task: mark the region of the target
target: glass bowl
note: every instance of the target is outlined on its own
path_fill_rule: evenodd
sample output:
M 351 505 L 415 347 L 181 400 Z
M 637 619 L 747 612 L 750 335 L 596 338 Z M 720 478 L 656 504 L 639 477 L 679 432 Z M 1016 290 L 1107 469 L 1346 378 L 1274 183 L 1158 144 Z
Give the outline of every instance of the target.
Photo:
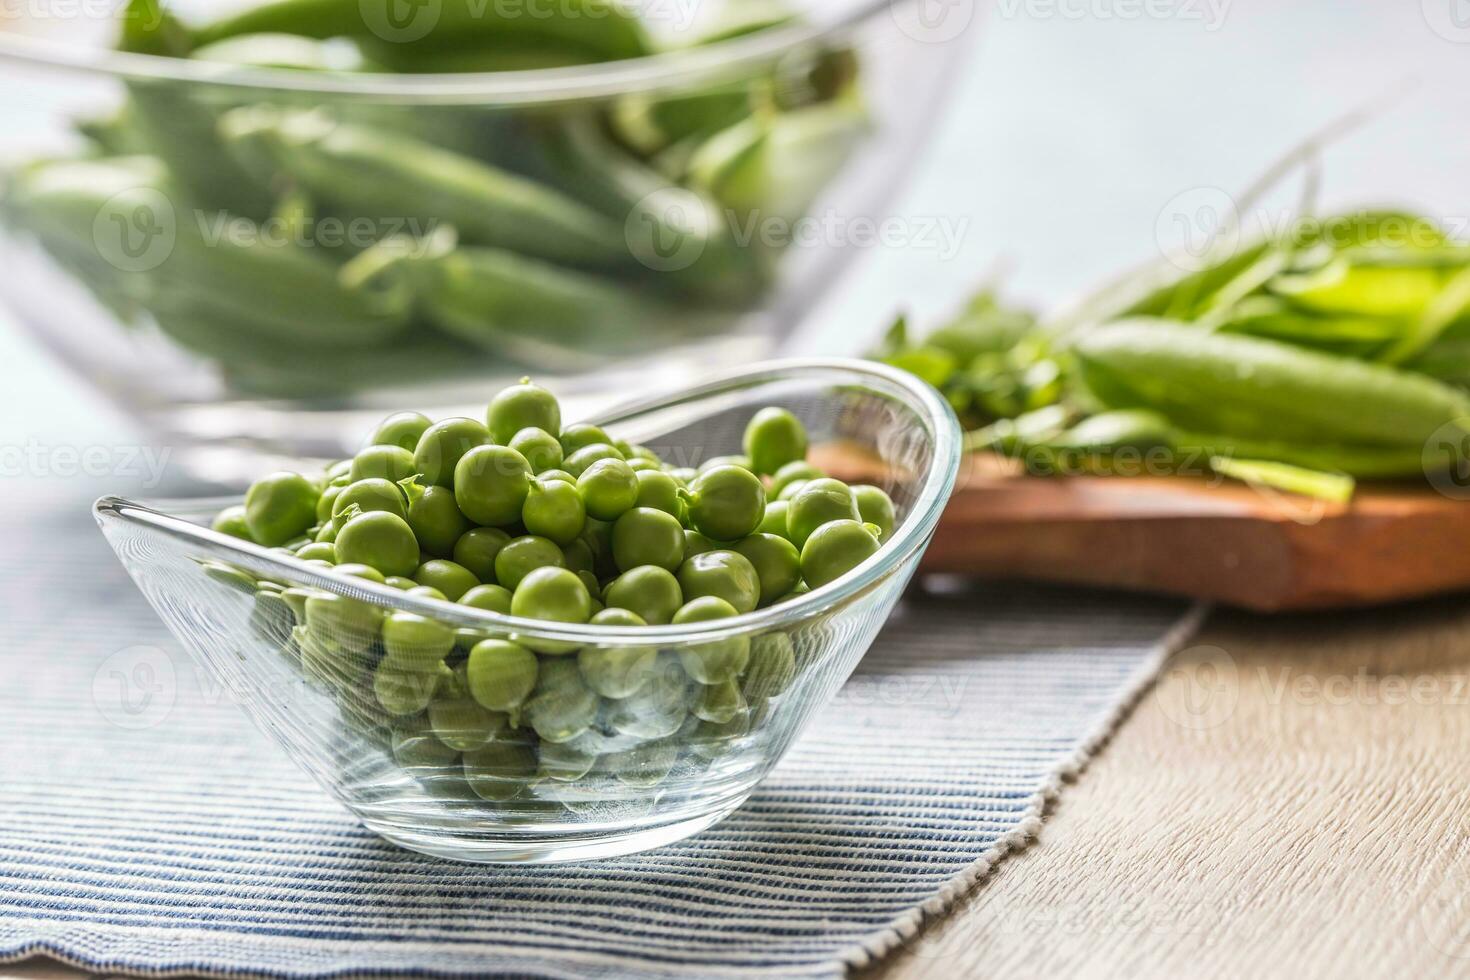
M 571 407 L 590 408 L 617 390 L 670 388 L 707 370 L 770 356 L 856 251 L 869 245 L 943 101 L 965 43 L 937 43 L 903 13 L 922 0 L 828 0 L 795 21 L 704 46 L 595 65 L 459 74 L 305 71 L 121 53 L 81 43 L 73 21 L 30 36 L 0 28 L 6 160 L 21 163 L 9 177 L 0 245 L 7 267 L 0 294 L 39 340 L 180 450 L 203 444 L 301 456 L 338 455 L 365 420 L 406 406 L 450 415 L 527 372 L 556 387 Z M 705 5 L 650 4 L 670 15 Z
M 721 376 L 698 387 L 614 410 L 595 420 L 613 432 L 687 464 L 739 450 L 743 426 L 760 406 L 782 405 L 802 418 L 818 451 L 856 454 L 867 473 L 879 473 L 899 516 L 893 536 L 878 553 L 839 579 L 789 601 L 734 618 L 698 624 L 636 628 L 549 624 L 409 595 L 211 531 L 204 524 L 230 500 L 160 502 L 153 506 L 105 496 L 94 510 L 107 539 L 145 596 L 190 653 L 232 690 L 260 728 L 374 832 L 411 850 L 467 861 L 530 862 L 583 860 L 640 851 L 698 833 L 737 808 L 854 668 L 888 616 L 922 555 L 956 479 L 961 436 L 955 415 L 932 388 L 904 372 L 855 360 L 777 361 Z M 511 672 L 469 695 L 463 665 L 467 650 L 485 639 L 509 639 L 536 652 L 533 674 Z

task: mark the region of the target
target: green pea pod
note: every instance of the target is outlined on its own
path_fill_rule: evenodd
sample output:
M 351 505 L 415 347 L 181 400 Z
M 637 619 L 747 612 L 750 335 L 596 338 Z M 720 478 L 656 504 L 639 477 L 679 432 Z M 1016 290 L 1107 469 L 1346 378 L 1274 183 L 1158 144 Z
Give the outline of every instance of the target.
M 1427 472 L 1426 461 L 1422 447 L 1337 444 L 1324 442 L 1298 443 L 1267 439 L 1247 439 L 1232 435 L 1180 432 L 1174 436 L 1176 460 L 1194 467 L 1213 458 L 1252 460 L 1284 463 L 1318 471 L 1339 473 L 1362 479 L 1386 479 L 1418 476 Z M 1451 460 L 1445 459 L 1444 468 L 1451 466 Z
M 426 318 L 445 332 L 528 365 L 562 369 L 572 366 L 597 366 L 610 357 L 635 355 L 720 326 L 724 318 L 671 307 L 604 279 L 559 268 L 496 249 L 455 247 L 451 230 L 442 227 L 426 241 L 389 240 L 357 257 L 342 270 L 348 287 L 394 292 L 408 282 Z
M 530 255 L 578 264 L 607 265 L 628 264 L 628 250 L 622 228 L 602 215 L 547 188 L 471 158 L 378 128 L 338 122 L 325 113 L 257 105 L 229 112 L 219 127 L 227 143 L 237 148 L 241 159 L 254 162 L 265 158 L 318 199 L 351 218 L 393 216 L 429 229 L 450 218 L 464 240 L 508 248 Z
M 743 304 L 760 294 L 768 283 L 769 271 L 761 265 L 756 250 L 737 246 L 719 206 L 707 196 L 674 183 L 633 158 L 603 133 L 596 119 L 582 113 L 567 113 L 534 130 L 541 150 L 537 168 L 548 179 L 617 222 L 624 228 L 625 246 L 640 265 L 653 274 L 649 281 L 673 291 L 726 303 Z
M 317 38 L 342 37 L 375 38 L 404 46 L 475 42 L 506 48 L 541 42 L 588 50 L 598 60 L 633 58 L 651 53 L 651 47 L 639 21 L 620 5 L 604 0 L 562 0 L 552 11 L 535 4 L 511 5 L 462 0 L 449 0 L 427 5 L 415 5 L 404 18 L 405 9 L 394 0 L 271 0 L 201 27 L 196 34 L 202 44 L 244 34 L 281 33 Z
M 373 70 L 378 67 L 366 59 L 360 46 L 348 37 L 319 40 L 287 34 L 243 34 L 195 48 L 189 55 L 193 59 L 242 66 L 326 72 L 359 72 Z
M 1302 443 L 1325 442 L 1418 447 L 1440 426 L 1470 414 L 1470 398 L 1428 377 L 1252 337 L 1194 331 L 1167 321 L 1139 319 L 1110 324 L 1085 334 L 1072 346 L 1083 384 L 1104 406 L 1116 408 L 1145 408 L 1159 412 L 1180 428 Z
M 122 12 L 120 20 L 120 33 L 117 43 L 118 49 L 129 52 L 178 57 L 186 55 L 195 42 L 191 32 L 168 11 L 164 9 L 163 0 L 129 0 Z
M 792 221 L 804 215 L 820 193 L 843 167 L 870 126 L 867 115 L 855 100 L 842 100 L 781 113 L 765 112 L 748 118 L 714 135 L 696 151 L 689 165 L 691 183 L 707 192 L 741 216 Z M 737 228 L 737 242 L 744 229 Z
M 584 65 L 601 60 L 595 52 L 584 47 L 555 42 L 529 43 L 512 48 L 488 45 L 480 38 L 454 39 L 456 43 L 424 44 L 403 44 L 372 37 L 359 38 L 359 43 L 375 62 L 392 71 L 402 73 L 471 73 L 536 70 Z

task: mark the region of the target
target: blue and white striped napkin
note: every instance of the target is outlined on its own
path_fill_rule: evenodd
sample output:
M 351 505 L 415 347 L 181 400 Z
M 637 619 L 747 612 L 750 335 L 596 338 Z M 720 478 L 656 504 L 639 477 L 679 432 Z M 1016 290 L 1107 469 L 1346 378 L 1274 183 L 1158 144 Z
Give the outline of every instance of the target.
M 1013 587 L 912 598 L 903 605 L 859 670 L 771 777 L 733 817 L 691 840 L 643 855 L 578 866 L 503 868 L 454 864 L 401 851 L 368 833 L 292 765 L 176 646 L 114 560 L 79 500 L 11 513 L 2 529 L 11 553 L 0 579 L 0 963 L 42 953 L 100 971 L 315 977 L 370 973 L 613 977 L 673 974 L 827 976 L 885 953 L 1036 831 L 1044 801 L 1080 766 L 1193 621 L 1177 602 Z

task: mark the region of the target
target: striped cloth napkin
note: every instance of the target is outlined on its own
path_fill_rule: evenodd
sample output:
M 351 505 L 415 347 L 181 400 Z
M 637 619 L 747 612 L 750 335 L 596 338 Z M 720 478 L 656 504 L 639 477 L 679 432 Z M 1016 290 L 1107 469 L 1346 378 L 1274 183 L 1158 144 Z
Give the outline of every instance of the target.
M 1177 602 L 1014 587 L 908 598 L 858 671 L 776 771 L 735 815 L 694 839 L 642 855 L 586 865 L 513 868 L 461 865 L 401 851 L 368 833 L 292 765 L 176 646 L 112 557 L 79 500 L 21 507 L 1 524 L 12 557 L 0 571 L 0 801 L 0 963 L 42 953 L 95 970 L 317 977 L 364 973 L 612 977 L 673 974 L 815 976 L 837 975 L 892 949 L 1036 830 L 1044 802 L 1075 771 L 1153 675 L 1165 651 L 1192 628 L 1193 615 Z

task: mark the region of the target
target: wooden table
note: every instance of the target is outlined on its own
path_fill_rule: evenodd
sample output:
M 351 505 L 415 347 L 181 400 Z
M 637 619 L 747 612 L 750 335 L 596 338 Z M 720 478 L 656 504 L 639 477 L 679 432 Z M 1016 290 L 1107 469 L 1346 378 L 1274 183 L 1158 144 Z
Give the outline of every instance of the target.
M 1332 978 L 1393 975 L 1470 976 L 1470 604 L 1459 598 L 1362 613 L 1266 618 L 1222 611 L 1174 661 L 1077 782 L 1065 791 L 1033 845 L 1003 862 L 992 876 L 898 952 L 862 974 L 868 978 L 1115 976 Z M 34 962 L 8 970 L 32 980 L 60 980 L 80 975 L 52 964 Z

